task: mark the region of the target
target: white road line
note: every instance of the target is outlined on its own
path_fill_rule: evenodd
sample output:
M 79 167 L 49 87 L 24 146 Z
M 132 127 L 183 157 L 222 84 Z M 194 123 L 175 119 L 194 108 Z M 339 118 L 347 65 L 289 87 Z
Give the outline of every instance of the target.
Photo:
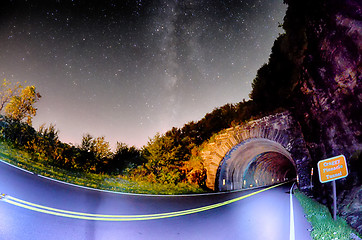
M 74 184 L 63 181 L 48 177 L 37 174 L 34 173 L 16 166 L 9 163 L 1 159 L 0 158 L 0 162 L 4 163 L 10 166 L 18 169 L 27 173 L 36 175 L 42 178 L 64 184 L 74 187 L 81 188 L 94 191 L 105 192 L 115 194 L 128 195 L 141 196 L 160 197 L 181 197 L 186 196 L 184 197 L 194 196 L 213 195 L 224 194 L 225 192 L 208 193 L 192 194 L 169 195 L 151 194 L 130 193 L 124 192 L 119 192 L 107 190 L 98 189 L 79 185 Z
M 26 172 L 30 174 L 35 174 L 32 172 L 27 170 L 11 164 L 5 161 L 0 159 L 0 161 L 10 166 L 18 169 L 22 171 Z
M 0 161 L 8 165 L 16 168 L 23 171 L 36 175 L 40 177 L 48 180 L 53 181 L 71 186 L 85 189 L 95 191 L 104 192 L 108 193 L 124 195 L 139 196 L 160 197 L 190 197 L 197 196 L 216 195 L 228 193 L 232 193 L 239 192 L 247 190 L 254 190 L 260 188 L 268 187 L 273 185 L 266 186 L 254 188 L 252 189 L 244 189 L 236 190 L 228 192 L 219 192 L 192 194 L 169 195 L 151 194 L 130 193 L 124 192 L 119 192 L 94 188 L 78 185 L 59 180 L 41 175 L 33 173 L 29 171 L 13 165 L 0 159 Z
M 290 190 L 290 231 L 289 240 L 295 240 L 295 234 L 294 223 L 294 219 L 293 202 L 293 195 L 292 191 L 293 193 L 293 188 L 295 183 L 294 182 Z
M 110 192 L 114 193 L 115 192 L 105 190 L 97 189 L 84 186 L 74 184 L 66 182 L 52 178 L 41 175 L 38 174 L 39 177 L 52 181 L 53 181 L 63 184 L 69 185 L 75 187 L 82 188 L 90 190 L 95 190 L 99 191 Z
M 126 195 L 140 196 L 159 197 L 186 197 L 201 196 L 214 195 L 218 195 L 222 194 L 229 193 L 241 192 L 247 190 L 255 190 L 261 188 L 269 187 L 275 185 L 270 185 L 256 188 L 248 189 L 244 189 L 227 192 L 216 192 L 208 193 L 190 194 L 170 195 L 150 194 L 131 193 L 123 192 L 119 192 L 94 188 L 74 184 L 55 179 L 48 177 L 40 175 L 37 175 L 40 177 L 48 180 L 57 182 L 63 184 L 69 185 L 74 187 L 81 188 L 89 190 L 103 192 L 115 194 Z
M 119 192 L 107 190 L 93 188 L 80 185 L 78 185 L 66 182 L 48 177 L 41 175 L 38 174 L 37 176 L 48 180 L 57 182 L 63 184 L 69 185 L 74 187 L 81 188 L 89 190 L 103 192 L 116 194 L 127 195 L 143 196 L 158 197 L 186 197 L 197 196 L 216 195 L 228 193 L 232 193 L 239 192 L 247 190 L 255 190 L 261 188 L 269 187 L 274 185 L 260 187 L 251 189 L 247 189 L 237 190 L 229 192 L 220 192 L 208 193 L 190 194 L 170 195 L 150 194 L 129 193 L 125 192 Z
M 93 188 L 85 186 L 75 184 L 66 182 L 59 180 L 48 177 L 41 175 L 38 174 L 39 177 L 52 181 L 54 181 L 63 184 L 68 185 L 74 187 L 81 188 L 89 190 L 103 192 L 117 194 L 137 195 L 148 196 L 154 196 L 156 195 L 148 194 L 136 194 L 130 193 L 118 192 L 107 190 Z M 160 195 L 163 196 L 168 196 L 166 195 Z

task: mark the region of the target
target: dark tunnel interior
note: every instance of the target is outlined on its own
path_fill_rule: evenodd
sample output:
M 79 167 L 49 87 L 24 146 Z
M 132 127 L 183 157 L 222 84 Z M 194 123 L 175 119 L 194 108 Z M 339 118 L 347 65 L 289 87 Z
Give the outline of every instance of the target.
M 283 146 L 276 142 L 266 139 L 257 138 L 248 141 L 237 146 L 228 153 L 220 164 L 218 169 L 215 187 L 216 185 L 218 191 L 225 191 L 272 185 L 278 183 L 287 181 L 296 178 L 297 174 L 295 163 L 291 155 Z
M 264 186 L 273 184 L 279 182 L 287 181 L 296 177 L 296 171 L 293 164 L 291 162 L 287 157 L 279 153 L 275 152 L 265 152 L 255 157 L 248 166 L 244 173 L 243 178 L 243 188 L 253 187 L 258 186 Z

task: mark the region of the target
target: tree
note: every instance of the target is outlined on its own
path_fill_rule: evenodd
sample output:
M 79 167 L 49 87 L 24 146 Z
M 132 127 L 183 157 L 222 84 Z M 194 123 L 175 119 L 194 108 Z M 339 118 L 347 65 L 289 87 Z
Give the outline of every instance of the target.
M 83 135 L 81 146 L 79 147 L 81 150 L 89 152 L 92 151 L 94 142 L 93 141 L 93 137 L 88 133 L 87 133 Z
M 87 171 L 99 172 L 107 168 L 109 161 L 113 154 L 112 153 L 109 144 L 104 137 L 100 137 L 94 138 L 88 133 L 83 136 L 82 143 L 79 149 L 81 150 L 76 160 L 78 164 L 79 164 Z
M 2 126 L 1 132 L 3 137 L 18 146 L 22 146 L 28 142 L 32 141 L 37 134 L 36 135 L 36 130 L 32 127 L 25 123 L 14 120 L 10 118 L 5 118 L 2 123 L 4 123 Z
M 41 98 L 41 96 L 37 91 L 36 93 L 36 88 L 33 86 L 28 86 L 24 88 L 19 88 L 19 94 L 17 95 L 12 96 L 10 102 L 6 105 L 5 110 L 6 116 L 16 121 L 21 121 L 26 118 L 26 122 L 31 126 L 32 122 L 32 119 L 36 114 L 37 109 L 34 106 L 37 101 Z
M 127 168 L 133 168 L 143 163 L 143 159 L 141 158 L 141 154 L 139 150 L 134 146 L 128 147 L 128 145 L 124 143 L 121 143 L 117 142 L 117 147 L 115 152 L 112 158 L 111 165 L 111 171 L 120 173 Z
M 93 140 L 93 147 L 92 151 L 96 154 L 96 157 L 101 159 L 108 158 L 112 156 L 112 152 L 110 148 L 109 142 L 105 141 L 105 137 L 103 135 L 102 137 L 98 137 Z
M 59 134 L 57 129 L 56 128 L 54 124 L 50 124 L 49 127 L 46 127 L 45 124 L 43 124 L 39 127 L 38 132 L 38 133 L 42 135 L 43 139 L 44 138 L 48 141 L 52 143 L 53 143 L 57 142 L 59 138 Z
M 0 113 L 2 112 L 7 103 L 9 103 L 13 96 L 17 94 L 18 92 L 22 87 L 18 81 L 14 86 L 11 82 L 10 82 L 5 79 L 4 78 L 3 82 L 0 87 Z
M 143 155 L 147 161 L 144 167 L 148 170 L 148 174 L 154 175 L 156 179 L 155 180 L 162 183 L 168 183 L 175 184 L 182 181 L 182 172 L 181 168 L 183 164 L 182 159 L 182 147 L 176 140 L 175 136 L 161 135 L 157 133 L 154 138 L 150 140 L 146 146 L 143 151 Z

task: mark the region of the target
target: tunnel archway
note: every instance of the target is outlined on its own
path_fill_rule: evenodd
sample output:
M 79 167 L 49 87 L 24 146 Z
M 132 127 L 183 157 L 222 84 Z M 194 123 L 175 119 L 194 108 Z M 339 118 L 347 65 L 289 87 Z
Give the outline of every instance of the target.
M 244 183 L 244 178 L 258 177 L 259 181 L 261 180 L 267 183 L 267 176 L 275 176 L 276 180 L 284 174 L 289 177 L 293 175 L 297 175 L 299 180 L 299 188 L 305 189 L 310 187 L 311 167 L 311 158 L 298 122 L 296 122 L 289 112 L 282 112 L 238 125 L 221 131 L 210 139 L 203 147 L 200 153 L 206 172 L 206 186 L 210 189 L 215 191 L 237 189 L 241 189 Z M 260 171 L 261 168 L 268 169 L 272 171 Z
M 259 186 L 265 186 L 295 178 L 297 174 L 296 165 L 290 153 L 280 144 L 271 140 L 263 138 L 254 138 L 242 142 L 234 147 L 228 152 L 220 163 L 216 176 L 215 190 L 224 191 L 240 189 Z

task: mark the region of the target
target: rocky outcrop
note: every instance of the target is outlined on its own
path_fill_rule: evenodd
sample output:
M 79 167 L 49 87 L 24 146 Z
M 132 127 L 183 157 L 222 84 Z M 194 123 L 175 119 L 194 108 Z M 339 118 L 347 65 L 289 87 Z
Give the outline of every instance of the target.
M 362 86 L 361 82 L 362 62 L 362 6 L 360 1 L 354 0 L 339 1 L 335 0 L 327 0 L 313 1 L 309 0 L 304 3 L 311 5 L 315 4 L 319 7 L 313 11 L 304 9 L 303 15 L 307 16 L 305 23 L 305 47 L 303 57 L 296 60 L 296 62 L 302 59 L 300 67 L 302 72 L 294 96 L 293 113 L 301 125 L 304 136 L 315 167 L 319 160 L 342 154 L 346 156 L 349 166 L 350 175 L 346 179 L 338 180 L 337 185 L 341 207 L 340 214 L 346 217 L 348 222 L 362 233 L 361 223 L 355 220 L 361 217 L 361 201 L 354 201 L 360 198 L 361 174 L 362 168 L 360 163 L 352 166 L 351 155 L 358 155 L 362 149 Z M 320 184 L 316 175 L 313 183 L 315 183 L 314 196 L 331 207 L 331 189 L 330 184 Z M 298 1 L 288 1 L 291 8 Z M 293 17 L 289 16 L 288 20 L 292 21 Z M 351 181 L 352 176 L 356 179 Z
M 339 5 L 332 1 L 326 1 L 326 13 L 317 20 L 308 23 L 306 32 L 308 45 L 302 66 L 303 72 L 299 83 L 300 87 L 295 102 L 296 113 L 300 122 L 311 153 L 315 159 L 321 159 L 335 155 L 344 154 L 348 158 L 356 151 L 362 149 L 362 116 L 361 112 L 362 94 L 361 76 L 362 68 L 361 62 L 362 58 L 362 38 L 361 5 L 354 1 L 339 1 Z
M 338 211 L 340 215 L 346 219 L 348 223 L 360 233 L 362 232 L 362 204 L 361 206 L 362 198 L 362 186 L 358 187 L 353 187 L 350 191 L 346 192 L 346 195 L 343 199 L 343 194 L 339 194 L 339 198 L 340 197 L 342 201 L 339 201 L 339 206 Z

